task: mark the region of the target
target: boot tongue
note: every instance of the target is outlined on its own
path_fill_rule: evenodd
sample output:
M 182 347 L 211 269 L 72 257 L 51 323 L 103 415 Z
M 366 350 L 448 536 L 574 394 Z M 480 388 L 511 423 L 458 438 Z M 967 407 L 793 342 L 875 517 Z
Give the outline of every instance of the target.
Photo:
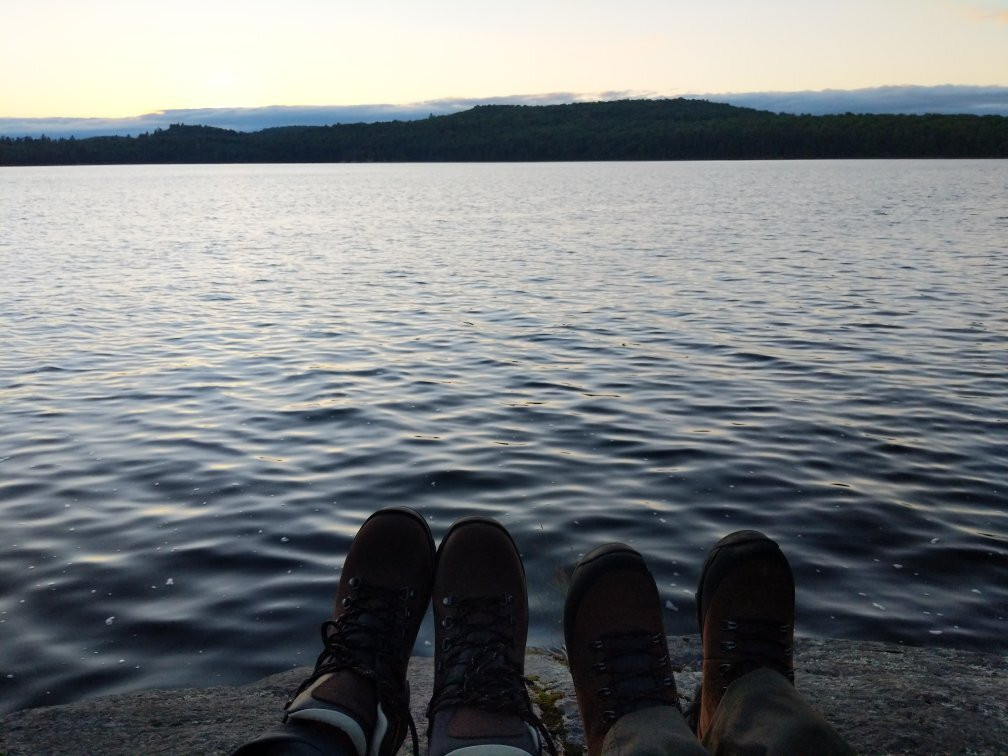
M 380 678 L 400 679 L 403 675 L 405 662 L 391 641 L 398 627 L 392 592 L 365 586 L 345 610 L 330 623 L 329 638 L 334 640 L 331 650 L 333 657 L 347 660 L 353 668 L 371 670 Z M 331 648 L 327 639 L 327 649 Z
M 603 657 L 609 679 L 606 685 L 606 697 L 621 715 L 637 710 L 666 703 L 668 685 L 672 685 L 671 670 L 665 670 L 667 658 L 656 654 L 655 636 L 648 634 L 612 636 L 606 641 L 607 653 Z
M 342 636 L 343 646 L 353 649 L 356 654 L 374 657 L 378 652 L 381 645 L 379 641 L 386 638 L 389 633 L 389 626 L 396 626 L 395 615 L 396 607 L 391 604 L 389 596 L 375 594 L 374 589 L 368 590 L 364 588 L 360 594 L 352 599 L 352 603 L 334 619 L 334 625 L 330 634 Z M 369 662 L 374 662 L 375 658 L 369 658 Z
M 464 611 L 463 620 L 465 627 L 456 640 L 465 646 L 458 658 L 467 661 L 477 655 L 489 660 L 503 659 L 507 652 L 507 644 L 512 641 L 510 635 L 504 628 L 509 626 L 503 604 L 494 599 L 481 599 L 482 605 L 473 606 Z

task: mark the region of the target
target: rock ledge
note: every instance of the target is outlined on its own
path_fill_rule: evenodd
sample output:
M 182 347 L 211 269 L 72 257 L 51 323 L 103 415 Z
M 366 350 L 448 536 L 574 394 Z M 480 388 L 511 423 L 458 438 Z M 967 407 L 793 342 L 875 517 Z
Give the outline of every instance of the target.
M 999 753 L 1008 749 L 1008 704 L 1005 656 L 947 649 L 915 648 L 880 643 L 802 638 L 796 642 L 796 685 L 860 753 Z M 72 704 L 13 712 L 0 720 L 0 753 L 12 756 L 23 754 L 227 754 L 244 741 L 275 723 L 288 694 L 310 670 L 290 670 L 245 686 L 152 691 L 110 696 Z M 547 721 L 567 753 L 579 753 L 584 742 L 570 678 L 561 658 L 548 652 L 533 650 L 528 653 L 526 672 L 533 681 L 535 700 L 548 708 Z M 700 681 L 700 650 L 697 636 L 671 636 L 670 646 L 679 692 L 690 698 Z M 432 659 L 416 657 L 411 662 L 412 710 L 422 739 L 426 724 L 424 711 L 430 692 L 433 669 Z

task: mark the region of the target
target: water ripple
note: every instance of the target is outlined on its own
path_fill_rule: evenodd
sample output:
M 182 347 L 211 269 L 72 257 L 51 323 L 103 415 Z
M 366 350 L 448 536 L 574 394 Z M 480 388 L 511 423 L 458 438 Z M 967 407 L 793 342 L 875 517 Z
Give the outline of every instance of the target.
M 528 568 L 533 644 L 557 645 L 567 576 L 581 554 L 598 544 L 620 539 L 644 551 L 662 593 L 668 632 L 694 632 L 692 596 L 706 550 L 730 529 L 760 527 L 781 542 L 797 573 L 800 633 L 1004 651 L 1008 608 L 1008 362 L 1008 268 L 997 202 L 1008 182 L 1008 166 L 995 162 L 882 162 L 428 166 L 185 166 L 28 169 L 7 175 L 10 227 L 0 257 L 8 276 L 0 307 L 0 510 L 0 689 L 5 710 L 153 686 L 241 682 L 312 660 L 346 549 L 361 522 L 377 507 L 404 503 L 423 512 L 438 538 L 456 517 L 477 514 L 499 517 L 513 532 Z M 430 654 L 431 629 L 425 625 L 416 651 Z

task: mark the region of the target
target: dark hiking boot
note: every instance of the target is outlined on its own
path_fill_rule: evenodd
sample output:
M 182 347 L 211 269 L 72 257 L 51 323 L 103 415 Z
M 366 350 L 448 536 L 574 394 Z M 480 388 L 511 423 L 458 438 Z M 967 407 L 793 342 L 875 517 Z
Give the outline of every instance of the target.
M 696 596 L 697 611 L 703 649 L 703 671 L 701 688 L 689 713 L 690 724 L 701 740 L 706 733 L 724 693 L 732 682 L 748 672 L 760 668 L 770 668 L 794 682 L 792 653 L 795 591 L 792 573 L 788 562 L 776 543 L 758 531 L 744 530 L 723 537 L 709 554 L 703 568 Z
M 333 618 L 322 625 L 323 650 L 310 677 L 297 690 L 285 708 L 285 727 L 341 730 L 360 756 L 393 756 L 410 731 L 415 755 L 419 753 L 415 725 L 410 714 L 406 669 L 416 637 L 430 599 L 435 556 L 433 540 L 428 525 L 420 514 L 406 508 L 390 508 L 377 511 L 364 523 L 352 543 L 342 569 Z
M 569 666 L 584 727 L 588 755 L 600 754 L 606 734 L 620 717 L 633 711 L 659 706 L 679 707 L 663 624 L 661 604 L 655 582 L 641 555 L 628 545 L 612 543 L 595 548 L 583 557 L 574 569 L 565 604 L 564 629 Z
M 474 517 L 456 521 L 442 540 L 438 553 L 433 593 L 436 644 L 433 694 L 428 709 L 429 756 L 439 756 L 472 746 L 496 745 L 494 753 L 539 754 L 544 745 L 554 754 L 552 741 L 533 711 L 523 676 L 528 615 L 524 568 L 516 546 L 505 528 L 491 519 Z

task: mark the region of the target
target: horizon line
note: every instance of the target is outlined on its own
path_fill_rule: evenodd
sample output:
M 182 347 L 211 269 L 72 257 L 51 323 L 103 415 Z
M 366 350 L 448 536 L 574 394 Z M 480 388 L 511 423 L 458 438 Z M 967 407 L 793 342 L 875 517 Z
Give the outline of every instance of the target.
M 77 116 L 26 117 L 0 117 L 0 137 L 48 137 L 133 136 L 175 124 L 212 126 L 239 131 L 255 131 L 278 126 L 307 126 L 411 120 L 460 112 L 481 105 L 552 105 L 632 99 L 700 99 L 780 113 L 822 115 L 845 113 L 886 114 L 955 114 L 1008 116 L 1008 85 L 887 85 L 856 89 L 664 94 L 631 90 L 588 93 L 559 92 L 474 98 L 442 98 L 404 104 L 376 103 L 352 105 L 290 105 L 172 108 L 127 117 Z

